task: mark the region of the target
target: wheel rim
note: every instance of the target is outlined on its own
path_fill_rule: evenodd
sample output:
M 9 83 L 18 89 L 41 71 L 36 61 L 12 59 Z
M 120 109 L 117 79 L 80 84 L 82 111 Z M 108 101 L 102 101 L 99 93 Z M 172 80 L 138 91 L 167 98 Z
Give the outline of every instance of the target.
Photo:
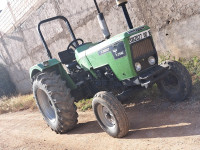
M 177 76 L 173 73 L 169 73 L 169 75 L 163 79 L 165 80 L 161 81 L 163 82 L 163 85 L 166 90 L 172 93 L 175 93 L 179 88 L 179 81 Z
M 46 118 L 52 122 L 55 122 L 56 118 L 55 110 L 54 109 L 53 105 L 51 101 L 47 95 L 43 90 L 39 89 L 37 91 L 37 97 L 39 105 L 40 108 L 43 114 Z
M 112 112 L 106 107 L 99 104 L 97 107 L 97 111 L 100 119 L 104 126 L 110 128 L 114 128 L 116 125 L 116 120 Z

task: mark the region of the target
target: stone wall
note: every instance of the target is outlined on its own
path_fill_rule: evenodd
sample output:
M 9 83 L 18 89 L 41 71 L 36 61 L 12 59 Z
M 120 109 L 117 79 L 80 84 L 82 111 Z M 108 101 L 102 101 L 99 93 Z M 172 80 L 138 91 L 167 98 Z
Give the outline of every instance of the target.
M 63 15 L 68 18 L 73 28 L 77 38 L 82 38 L 86 42 L 92 41 L 93 42 L 104 39 L 96 18 L 96 11 L 92 0 L 48 0 L 40 6 L 31 16 L 11 33 L 4 35 L 0 38 L 0 62 L 6 65 L 12 79 L 15 84 L 18 91 L 22 93 L 27 93 L 31 91 L 31 85 L 28 70 L 33 65 L 48 59 L 45 51 L 39 37 L 37 30 L 37 25 L 41 20 L 58 15 Z M 167 53 L 169 52 L 173 55 L 179 57 L 186 57 L 186 58 L 200 55 L 200 30 L 199 26 L 200 22 L 200 0 L 167 0 L 169 1 L 161 0 L 130 0 L 127 6 L 133 23 L 135 27 L 140 26 L 145 24 L 150 26 L 152 31 L 157 50 L 161 53 Z M 71 39 L 63 21 L 56 21 L 44 25 L 42 30 L 47 41 L 49 47 L 54 57 L 57 58 L 58 51 L 65 50 Z M 106 20 L 112 36 L 124 31 L 129 29 L 128 28 L 121 9 L 117 7 L 114 0 L 99 0 L 100 5 L 100 9 L 104 12 Z

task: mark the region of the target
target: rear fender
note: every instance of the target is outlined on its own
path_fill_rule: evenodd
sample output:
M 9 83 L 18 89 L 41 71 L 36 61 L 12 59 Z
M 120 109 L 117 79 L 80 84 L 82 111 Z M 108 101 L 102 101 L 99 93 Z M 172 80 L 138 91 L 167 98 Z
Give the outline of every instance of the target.
M 41 63 L 34 66 L 30 68 L 29 72 L 31 80 L 33 80 L 33 77 L 38 73 L 47 71 L 51 71 L 55 70 L 56 71 L 61 75 L 62 79 L 66 80 L 66 83 L 69 88 L 72 89 L 72 90 L 77 88 L 76 84 L 75 84 L 71 78 L 67 73 L 63 67 L 61 63 L 61 62 L 56 59 L 52 59 L 48 60 L 48 65 L 46 66 L 44 66 L 44 63 Z

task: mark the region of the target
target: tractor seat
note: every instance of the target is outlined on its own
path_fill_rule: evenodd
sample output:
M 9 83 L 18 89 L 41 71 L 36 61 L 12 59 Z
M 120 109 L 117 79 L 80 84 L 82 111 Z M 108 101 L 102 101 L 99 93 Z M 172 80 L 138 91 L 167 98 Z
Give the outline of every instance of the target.
M 62 64 L 67 64 L 65 65 L 72 63 L 75 59 L 75 55 L 73 50 L 71 49 L 69 49 L 58 53 L 60 59 Z
M 74 52 L 72 49 L 68 49 L 70 50 L 66 50 L 58 53 L 59 56 L 62 64 L 65 64 L 67 68 L 72 69 L 78 65 L 77 60 L 76 62 L 75 58 L 76 60 Z

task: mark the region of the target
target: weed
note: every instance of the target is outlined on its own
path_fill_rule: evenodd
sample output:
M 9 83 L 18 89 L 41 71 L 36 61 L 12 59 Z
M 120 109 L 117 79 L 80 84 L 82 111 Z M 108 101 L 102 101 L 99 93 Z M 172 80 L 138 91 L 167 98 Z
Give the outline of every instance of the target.
M 76 103 L 75 103 L 78 109 L 82 110 L 80 111 L 85 111 L 91 109 L 92 107 L 92 99 L 87 99 L 85 100 L 85 99 L 80 101 Z
M 32 93 L 31 95 L 21 95 L 10 97 L 2 97 L 0 100 L 0 114 L 11 112 L 13 112 L 29 109 L 35 109 L 36 107 L 36 105 L 33 98 L 33 97 Z

